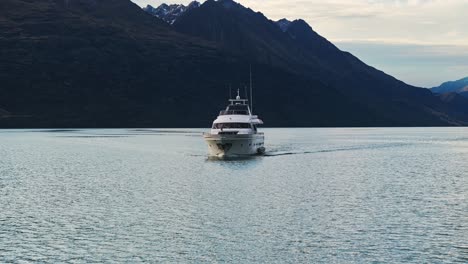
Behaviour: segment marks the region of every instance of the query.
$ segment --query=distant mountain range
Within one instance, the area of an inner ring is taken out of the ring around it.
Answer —
[[[200,2],[196,1],[192,1],[191,3],[186,6],[182,4],[173,4],[169,5],[164,3],[157,7],[156,8],[149,4],[143,8],[144,11],[165,21],[170,24],[174,24],[176,20],[186,12],[192,9],[197,8],[201,6]],[[292,22],[283,18],[275,22],[280,28],[285,33]]]
[[[464,97],[468,97],[468,77],[455,81],[452,81],[446,82],[437,87],[431,88],[432,92],[437,94],[452,93],[457,93],[464,96]]]
[[[230,0],[207,1],[200,5],[195,2],[189,5],[162,5],[156,8],[147,7],[143,10],[128,0],[43,0],[39,1],[1,0],[0,5],[0,96],[0,108],[9,113],[0,120],[0,127],[209,127],[214,115],[227,104],[228,86],[243,89],[248,82],[249,66],[253,69],[255,110],[269,126],[435,126],[468,124],[468,100],[456,94],[450,97],[435,96],[428,90],[408,85],[364,63],[350,53],[342,51],[317,33],[303,19],[272,21],[263,15]]]

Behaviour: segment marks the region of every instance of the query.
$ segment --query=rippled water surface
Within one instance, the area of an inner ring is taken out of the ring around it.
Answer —
[[[0,130],[0,262],[66,262],[79,263],[102,262],[253,262],[366,263],[370,262],[405,263],[468,263],[468,128],[395,128],[391,129],[265,129],[267,155],[250,159],[214,160],[206,158],[207,151],[199,129],[45,130]]]

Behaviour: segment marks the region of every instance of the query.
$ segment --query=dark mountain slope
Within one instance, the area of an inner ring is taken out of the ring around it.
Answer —
[[[341,51],[330,42],[313,31],[311,27],[301,20],[297,20],[290,24],[287,32],[306,48],[310,50],[323,60],[328,61],[335,72],[335,76],[330,85],[342,91],[351,97],[358,97],[360,102],[366,102],[368,107],[372,109],[384,116],[398,116],[400,120],[404,120],[411,123],[411,120],[426,120],[428,123],[430,119],[429,115],[444,120],[450,124],[460,124],[459,120],[465,120],[460,123],[466,124],[468,109],[468,101],[458,97],[457,104],[453,101],[441,100],[441,98],[433,96],[427,89],[420,88],[408,85],[387,74],[364,63],[350,53]],[[327,57],[322,55],[327,53]],[[465,101],[464,105],[461,101]]]
[[[253,58],[258,62],[274,66],[282,66],[284,69],[289,64],[289,69],[300,73],[303,69],[300,64],[315,59],[311,57],[307,58],[303,58],[297,50],[291,50],[290,47],[294,47],[293,40],[283,33],[274,22],[270,21],[260,13],[256,13],[235,2],[228,0],[215,1],[209,0],[204,3],[201,7],[191,10],[185,13],[174,23],[174,27],[180,32],[190,35],[196,36],[216,43],[220,48],[236,54],[249,60]]]
[[[280,28],[277,22],[270,21],[260,13],[257,13],[230,0],[223,0],[217,1],[209,0],[200,7],[185,13],[174,24],[175,28],[180,32],[205,39],[214,42],[223,50],[244,55],[250,60],[278,67],[308,78],[319,80],[328,86],[338,90],[356,103],[369,109],[382,119],[391,120],[402,125],[419,125],[440,124],[454,121],[444,119],[452,112],[451,106],[431,94],[427,89],[417,88],[406,84],[374,68],[367,65],[347,52],[342,52],[326,39],[314,32],[310,26],[302,20],[296,20]]]
[[[425,94],[396,80],[391,77],[379,78],[381,73],[370,67],[362,67],[362,62],[347,53],[336,54],[339,64],[329,61],[300,44],[298,40],[261,15],[229,1],[209,2],[182,15],[178,20],[191,21],[191,15],[208,7],[221,12],[199,17],[201,21],[192,21],[200,26],[203,34],[192,34],[189,26],[186,31],[181,29],[183,24],[175,25],[179,32],[165,22],[148,14],[128,0],[1,0],[0,8],[0,106],[10,112],[0,120],[0,127],[208,127],[219,109],[225,106],[228,83],[236,88],[248,80],[248,65],[253,64],[256,110],[263,118],[268,126],[386,126],[463,124],[467,119],[464,111],[431,95],[428,100]],[[381,94],[391,94],[396,91],[389,99]],[[404,94],[397,89],[409,89]]]
[[[49,1],[1,0],[0,5],[0,53],[2,59],[0,63],[0,105],[12,113],[11,117],[0,121],[0,127],[194,127],[198,126],[207,127],[218,110],[226,105],[227,84],[231,83],[235,87],[248,79],[248,63],[243,56],[233,55],[217,48],[209,42],[176,33],[164,22],[147,14],[128,0],[87,0]],[[269,126],[357,126],[394,124],[392,120],[380,119],[369,110],[349,100],[340,93],[320,82],[278,68],[253,62],[255,91],[258,98],[256,107]]]
[[[456,119],[464,119],[468,113],[467,107],[468,101],[467,97],[463,96],[462,94],[458,94],[458,93],[453,92],[451,93],[446,93],[438,95],[439,98],[445,103],[449,105],[450,105],[453,110],[452,115],[451,113],[451,118]]]
[[[112,0],[90,1],[80,0],[58,1],[36,1],[2,0],[0,4],[1,20],[1,45],[0,78],[2,85],[0,89],[0,104],[13,113],[20,115],[34,115],[31,119],[12,120],[7,126],[22,122],[19,126],[123,126],[158,122],[158,119],[146,118],[163,112],[160,106],[162,100],[169,100],[187,92],[183,90],[168,92],[162,84],[171,83],[178,83],[182,76],[186,75],[190,78],[200,64],[215,65],[222,62],[224,57],[208,44],[199,41],[195,43],[192,39],[174,32],[163,22],[146,14],[137,6],[126,0]]]

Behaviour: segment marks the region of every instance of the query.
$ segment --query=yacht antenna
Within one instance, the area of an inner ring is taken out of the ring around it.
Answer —
[[[233,98],[231,96],[231,84],[229,84],[229,99]]]
[[[251,108],[250,106],[251,110],[250,108],[251,113],[253,113],[253,102],[252,87],[252,68],[250,63],[250,100]]]

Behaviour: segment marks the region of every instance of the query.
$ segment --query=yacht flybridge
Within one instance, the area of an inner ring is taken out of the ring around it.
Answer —
[[[220,112],[218,117],[213,123],[210,133],[205,133],[204,138],[208,145],[209,152],[211,156],[223,157],[234,156],[240,156],[262,154],[265,152],[264,141],[264,134],[257,131],[257,126],[263,124],[262,120],[259,119],[258,116],[252,114],[251,109],[248,104],[248,99],[241,99],[238,89],[236,99],[229,99],[229,104],[226,109]]]

